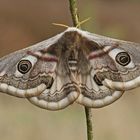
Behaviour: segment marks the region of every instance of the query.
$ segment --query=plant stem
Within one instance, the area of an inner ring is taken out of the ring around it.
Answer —
[[[92,118],[92,112],[90,108],[86,107],[85,108],[86,121],[87,129],[87,140],[93,140],[93,133]],[[77,25],[79,25],[79,23],[78,11],[77,4],[77,0],[69,0],[70,10],[72,18],[73,24],[76,28]],[[77,27],[81,28],[79,26]]]
[[[69,6],[72,18],[73,24],[75,27],[79,24],[79,19],[78,14],[77,10],[78,11],[77,5],[76,1],[78,0],[69,0],[69,5],[71,6]]]
[[[92,112],[90,108],[85,107],[86,120],[87,128],[87,139],[89,140],[93,140],[93,132],[92,119]]]

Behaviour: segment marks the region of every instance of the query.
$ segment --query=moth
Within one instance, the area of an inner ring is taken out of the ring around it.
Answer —
[[[138,87],[140,84],[140,44],[114,39],[99,35],[90,33],[86,31],[81,30],[74,27],[69,27],[63,32],[49,39],[34,45],[30,47],[10,54],[1,58],[0,59],[0,92],[6,93],[10,95],[22,98],[26,98],[33,104],[39,107],[50,110],[58,110],[62,109],[75,102],[90,108],[98,108],[106,106],[112,103],[121,97],[124,91],[132,89]]]

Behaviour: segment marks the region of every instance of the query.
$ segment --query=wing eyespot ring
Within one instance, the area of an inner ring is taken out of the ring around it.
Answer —
[[[127,66],[131,61],[131,59],[130,55],[126,52],[121,52],[117,54],[115,60],[116,58],[116,62],[121,65],[123,66]]]
[[[18,71],[23,74],[25,74],[29,72],[32,67],[32,63],[28,60],[22,60],[18,63],[17,67]]]

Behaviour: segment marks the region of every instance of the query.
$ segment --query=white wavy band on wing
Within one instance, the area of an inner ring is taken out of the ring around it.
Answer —
[[[54,102],[46,102],[48,101],[41,99],[36,98],[38,97],[32,97],[27,99],[31,102],[31,103],[41,108],[54,111],[62,109],[73,103],[77,98],[78,96],[78,92],[72,91],[68,96],[61,100],[57,102],[52,101]]]
[[[103,82],[104,85],[111,89],[116,90],[130,90],[135,88],[139,86],[140,86],[140,76],[130,81],[122,82],[118,82],[107,79],[106,78]]]
[[[114,93],[112,95],[104,97],[103,99],[98,99],[94,100],[84,96],[82,95],[84,94],[80,94],[76,102],[82,105],[86,106],[90,108],[100,108],[108,105],[112,103],[121,97],[123,93],[123,91],[114,91]]]
[[[46,89],[46,85],[45,84],[41,84],[38,86],[34,88],[28,89],[24,89],[26,90],[21,89],[8,85],[5,83],[0,83],[0,91],[8,94],[14,96],[22,98],[30,97],[39,95]]]

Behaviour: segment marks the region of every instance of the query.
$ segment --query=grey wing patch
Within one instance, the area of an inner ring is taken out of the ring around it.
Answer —
[[[45,46],[40,42],[41,46],[35,45],[32,47],[16,52],[5,57],[0,59],[0,91],[15,96],[23,98],[28,98],[29,101],[35,105],[39,107],[51,110],[58,110],[64,108],[69,105],[73,103],[77,98],[79,94],[79,89],[77,84],[74,79],[71,75],[68,65],[67,59],[67,52],[65,55],[64,51],[66,48],[60,44],[59,43],[58,39],[56,39],[53,43],[48,46]],[[44,41],[44,45],[47,43],[45,42]],[[51,41],[53,40],[52,38]]]
[[[81,52],[80,54],[79,52],[79,61],[78,66],[80,73],[80,79],[79,81],[80,85],[81,93],[78,98],[77,101],[79,103],[86,106],[96,108],[102,107],[112,103],[122,96],[122,95],[124,91],[116,90],[109,88],[103,84],[103,79],[104,81],[105,77],[108,77],[114,80],[122,80],[120,74],[119,74],[115,64],[114,62],[107,53],[104,52],[102,48],[101,49],[99,45],[99,48],[94,51],[94,48],[92,51],[90,48],[90,52],[85,50],[87,49],[88,50],[89,45],[86,45],[87,48],[85,49],[83,48]]]
[[[140,86],[140,48],[140,44],[127,41],[124,41],[107,37],[90,33],[86,32],[84,32],[84,36],[88,38],[91,41],[99,42],[97,43],[105,50],[110,50],[106,52],[109,56],[114,62],[118,71],[118,73],[120,76],[121,77],[120,80],[116,79],[116,80],[109,77],[106,77],[103,83],[104,83],[105,86],[114,90],[129,90],[137,87]]]
[[[28,86],[32,84],[32,80],[29,79],[30,70],[31,72],[32,70],[32,66],[30,65],[34,65],[36,63],[37,59],[34,57],[30,56],[24,52],[22,53],[18,52],[13,54],[12,54],[1,59],[0,62],[0,91],[6,93],[10,94],[11,95],[23,98],[27,96],[32,96],[38,94],[40,94],[44,89],[45,91],[46,85],[42,83],[39,84],[39,80],[36,80],[36,86]],[[18,67],[19,63],[20,63],[20,68],[22,67],[23,70],[28,70],[25,68],[28,68],[29,72],[26,74],[20,72]],[[20,62],[22,62],[22,64],[21,64]],[[26,59],[26,63],[25,61]],[[24,60],[24,64],[23,62]]]
[[[32,97],[27,99],[30,101],[30,102],[39,107],[50,110],[58,110],[64,108],[69,105],[71,104],[78,98],[80,90],[79,89],[77,82],[74,77],[71,73],[71,71],[69,67],[67,56],[69,52],[65,47],[69,47],[70,46],[58,44],[58,46],[57,45],[55,45],[57,50],[56,52],[58,53],[59,57],[54,73],[52,76],[53,77],[53,81],[52,85],[38,96]],[[51,53],[54,53],[55,51],[49,50],[47,50]],[[59,46],[59,50],[58,47]]]
[[[37,55],[42,54],[38,51],[42,50],[46,50],[51,44],[56,43],[59,38],[60,38],[62,34],[59,34],[54,37],[47,40],[39,43],[28,48],[12,53],[11,54],[1,58],[0,61],[0,91],[15,96],[23,98],[37,95],[44,91],[46,88],[46,83],[49,83],[48,78],[44,79],[41,75],[38,79],[34,77],[35,78],[30,78],[30,74],[31,74],[34,68],[33,68],[36,64],[38,62],[38,58],[34,56],[29,54],[29,52],[31,52]],[[55,68],[55,64],[53,62],[53,64]],[[36,71],[40,71],[39,69]]]
[[[103,85],[102,80],[104,78],[103,74],[101,77],[100,72],[103,73],[107,72],[110,73],[112,72],[110,71],[117,71],[116,67],[114,66],[112,62],[109,62],[110,60],[109,56],[105,55],[101,57],[93,58],[88,60],[84,55],[80,54],[80,56],[82,56],[79,62],[79,70],[81,75],[80,78],[79,82],[80,84],[81,93],[78,98],[77,101],[79,103],[88,107],[96,108],[103,107],[112,103],[121,97],[123,93],[123,91],[121,91],[113,90]],[[116,77],[119,78],[120,78],[118,74]],[[114,75],[112,73],[112,75],[114,79]],[[109,64],[111,64],[110,66],[109,68]]]
[[[140,49],[140,44],[138,44],[130,42],[120,41],[118,48],[115,49],[110,52],[109,54],[112,59],[114,59],[115,62],[119,73],[120,73],[122,80],[123,81],[114,81],[111,79],[106,78],[104,81],[104,84],[110,88],[112,89],[121,90],[129,90],[137,87],[140,86],[140,55],[139,57]]]

